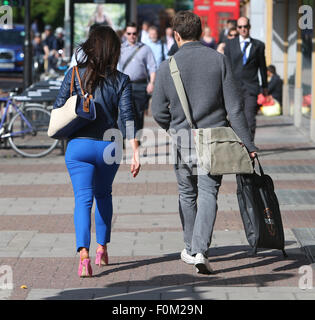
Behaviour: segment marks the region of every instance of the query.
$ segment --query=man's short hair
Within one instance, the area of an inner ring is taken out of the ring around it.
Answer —
[[[138,27],[136,23],[132,22],[128,22],[126,25],[125,31],[128,27],[133,27],[137,29],[137,33],[138,31]]]
[[[236,27],[237,21],[235,19],[228,19],[227,22],[227,24],[234,24],[232,25]]]
[[[160,31],[157,29],[159,28],[154,25],[151,25],[148,30],[155,30],[156,32]]]
[[[273,65],[269,65],[267,68],[267,70],[271,72],[272,74],[276,74],[276,67]]]
[[[190,11],[179,11],[174,17],[172,23],[173,30],[179,33],[179,34],[183,40],[199,40],[202,33],[202,27],[200,17]]]

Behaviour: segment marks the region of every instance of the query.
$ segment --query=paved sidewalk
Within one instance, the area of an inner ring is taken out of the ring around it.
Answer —
[[[225,176],[218,200],[219,209],[211,246],[209,250],[211,264],[216,273],[209,276],[196,274],[194,267],[181,262],[179,254],[183,247],[182,232],[177,206],[178,198],[175,177],[171,164],[157,164],[157,159],[162,160],[169,152],[168,144],[157,145],[153,136],[142,144],[142,150],[144,166],[136,180],[129,175],[129,165],[121,165],[114,183],[113,190],[114,213],[111,242],[109,246],[109,265],[102,268],[92,265],[94,274],[92,278],[81,279],[77,277],[78,256],[75,251],[75,241],[73,221],[73,194],[63,157],[57,152],[43,159],[22,159],[7,149],[0,152],[0,281],[12,275],[13,288],[0,289],[0,299],[37,299],[119,299],[152,300],[179,299],[196,300],[200,299],[237,300],[273,299],[286,300],[315,299],[314,279],[315,231],[315,144],[292,125],[292,119],[285,117],[268,118],[259,116],[256,143],[261,150],[260,159],[266,173],[270,174],[274,181],[282,212],[288,258],[284,259],[279,250],[260,250],[256,257],[247,256],[249,248],[238,209],[235,176]],[[95,228],[93,222],[91,252],[92,260],[95,252]],[[158,129],[152,118],[147,117],[145,127]]]

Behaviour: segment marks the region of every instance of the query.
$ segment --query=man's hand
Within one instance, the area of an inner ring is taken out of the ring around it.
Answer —
[[[257,157],[257,152],[252,152],[250,153],[249,154],[251,159],[255,159],[256,155]]]
[[[153,92],[154,88],[154,84],[151,82],[149,83],[148,84],[146,90],[149,95],[151,95]]]

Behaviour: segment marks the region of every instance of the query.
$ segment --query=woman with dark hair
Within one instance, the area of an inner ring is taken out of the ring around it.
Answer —
[[[118,115],[126,126],[127,136],[133,150],[133,155],[131,163],[131,172],[135,178],[140,168],[138,142],[135,138],[134,119],[131,96],[131,84],[128,76],[118,71],[117,66],[120,54],[121,41],[113,29],[107,26],[98,26],[91,32],[88,39],[81,46],[82,57],[78,62],[78,70],[84,92],[93,95],[96,108],[96,119],[86,126],[76,132],[69,140],[65,157],[66,165],[72,182],[75,199],[74,221],[76,236],[76,247],[80,255],[80,262],[78,272],[79,276],[92,276],[92,270],[89,256],[91,219],[91,210],[94,197],[96,201],[95,217],[96,241],[98,245],[95,263],[100,266],[108,264],[107,244],[110,240],[112,215],[113,211],[112,202],[112,184],[122,156],[122,144],[112,138],[116,135]],[[62,107],[70,95],[70,88],[72,69],[66,75],[53,108]],[[75,94],[80,92],[79,78],[75,77]]]

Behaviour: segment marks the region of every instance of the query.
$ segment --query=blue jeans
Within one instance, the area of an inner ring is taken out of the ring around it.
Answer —
[[[81,247],[89,249],[90,245],[91,231],[91,211],[94,197],[96,202],[95,215],[96,243],[104,245],[110,241],[112,216],[113,212],[112,199],[112,184],[118,169],[120,161],[113,161],[117,147],[115,142],[93,140],[91,139],[82,139],[78,138],[70,140],[68,144],[65,156],[65,161],[71,180],[73,188],[75,200],[74,221],[76,237],[76,248],[78,252]]]

